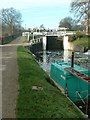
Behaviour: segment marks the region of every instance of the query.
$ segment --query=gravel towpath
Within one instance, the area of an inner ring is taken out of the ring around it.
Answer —
[[[2,69],[0,69],[2,72],[2,118],[16,118],[16,116],[15,112],[17,99],[18,93],[18,72],[17,57],[17,46],[3,46],[1,47],[2,51],[1,49],[2,53],[2,56],[0,57],[2,60]],[[26,39],[23,37],[18,37],[18,38],[11,42],[10,44],[16,44],[21,43]]]

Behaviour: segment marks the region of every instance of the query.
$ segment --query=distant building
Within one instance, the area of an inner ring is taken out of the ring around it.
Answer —
[[[69,28],[64,27],[59,27],[58,31],[65,31]]]

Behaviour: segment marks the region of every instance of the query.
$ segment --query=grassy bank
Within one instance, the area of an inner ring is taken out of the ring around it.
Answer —
[[[76,109],[70,101],[61,93],[50,79],[46,73],[41,69],[36,61],[30,52],[29,52],[23,47],[18,47],[17,53],[18,57],[19,75],[19,81],[18,79],[19,85],[19,93],[18,97],[17,106],[16,112],[17,118],[81,118],[83,117],[80,112]],[[32,86],[42,86],[43,88],[38,90],[32,89]]]
[[[90,49],[90,43],[89,45],[90,41],[89,43],[90,37],[81,37],[83,38],[79,38],[73,42],[75,45],[80,45],[84,47],[89,47]]]

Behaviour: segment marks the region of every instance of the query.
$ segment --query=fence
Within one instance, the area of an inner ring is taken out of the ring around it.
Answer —
[[[10,36],[2,37],[0,37],[0,43],[1,45],[6,44],[12,41],[16,38],[20,36],[21,34],[20,32],[19,34],[15,34]]]

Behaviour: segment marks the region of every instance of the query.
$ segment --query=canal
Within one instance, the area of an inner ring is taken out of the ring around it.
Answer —
[[[58,51],[38,51],[34,53],[38,62],[42,69],[43,69],[48,72],[50,71],[50,67],[52,63],[65,61],[66,62],[71,62],[71,57],[72,51],[69,51],[62,50]],[[90,60],[87,58],[89,57],[79,52],[75,52],[74,61],[74,63],[80,66],[81,67],[88,68],[89,63],[90,65]]]

